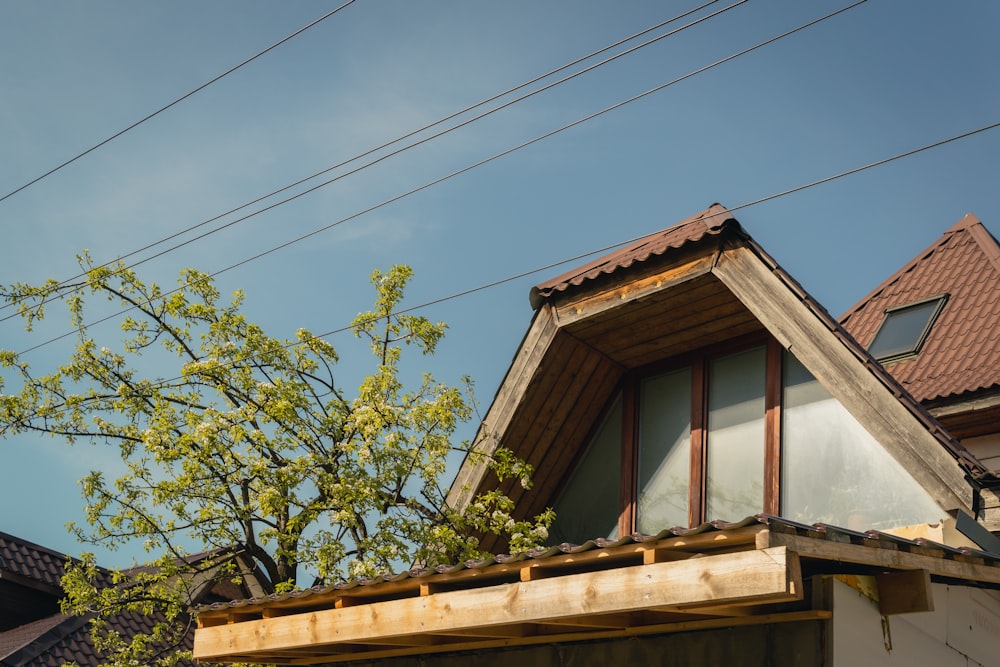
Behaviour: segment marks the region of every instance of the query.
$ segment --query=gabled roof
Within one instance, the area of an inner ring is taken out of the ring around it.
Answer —
[[[52,591],[61,591],[60,584],[69,557],[65,555],[9,534],[0,532],[0,578],[14,575],[24,583],[30,582],[40,587],[47,587]]]
[[[60,667],[65,664],[72,664],[84,667],[100,665],[104,659],[94,648],[89,625],[90,616],[71,616],[63,614],[56,614],[52,616],[0,634],[0,665],[12,667]],[[154,615],[144,615],[133,613],[120,613],[108,619],[109,627],[125,637],[151,631],[158,618]],[[186,639],[187,649],[192,646],[190,633]],[[195,665],[193,661],[184,661],[179,665]]]
[[[0,531],[0,607],[0,640],[0,667],[60,667],[64,664],[74,664],[83,667],[101,664],[104,658],[96,651],[91,637],[89,623],[92,615],[74,616],[58,613],[58,601],[63,595],[61,582],[69,556]],[[208,575],[192,580],[196,603],[262,594],[262,590],[251,580],[240,586],[227,581],[214,582]],[[159,616],[122,612],[107,619],[110,628],[125,637],[151,631]],[[212,563],[213,559],[232,553],[238,558],[240,554],[231,550],[216,550],[187,557],[190,563]],[[111,572],[100,567],[99,571],[106,585],[112,585]],[[193,638],[190,632],[185,638],[185,647],[191,649]],[[150,568],[137,566],[126,573],[137,573]],[[194,665],[190,661],[179,664]]]
[[[916,400],[927,403],[958,399],[965,395],[1000,389],[1000,245],[972,213],[966,215],[927,248],[871,292],[841,318],[843,326],[864,346],[869,346],[882,322],[886,310],[942,295],[949,297],[917,355],[887,364],[888,369]]]
[[[632,369],[743,335],[768,332],[796,357],[944,508],[970,507],[971,491],[966,477],[990,480],[995,478],[945,430],[836,321],[749,236],[725,208],[717,204],[671,228],[652,234],[600,259],[537,286],[531,293],[536,315],[480,429],[481,448],[488,451],[501,441],[535,468],[534,488],[552,488],[571,466],[599,412],[608,401],[618,381]],[[449,501],[458,507],[469,501],[476,491],[496,483],[483,466],[466,463],[457,475]],[[542,510],[551,499],[525,493],[513,485],[501,486],[528,516]]]

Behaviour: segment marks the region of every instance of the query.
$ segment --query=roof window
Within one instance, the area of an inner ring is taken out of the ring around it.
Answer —
[[[947,294],[938,297],[886,310],[884,318],[868,349],[869,353],[880,361],[891,361],[918,353],[947,299]]]

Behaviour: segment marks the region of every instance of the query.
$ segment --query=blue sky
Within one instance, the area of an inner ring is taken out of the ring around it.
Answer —
[[[369,302],[368,272],[408,262],[416,271],[407,304],[421,304],[658,230],[718,202],[733,207],[1000,121],[1000,6],[989,0],[944,2],[871,0],[830,20],[221,275],[220,288],[248,292],[247,313],[277,337],[291,336],[299,326],[323,333],[344,327]],[[99,262],[119,257],[408,132],[694,7],[698,2],[597,1],[359,0],[344,10],[111,143],[0,203],[0,283],[71,277],[75,254],[86,247]],[[196,87],[339,5],[335,2],[185,1],[153,3],[54,0],[0,5],[0,197]],[[819,0],[752,0],[708,21],[282,206],[142,265],[141,275],[168,285],[183,266],[217,271],[634,96],[849,4]],[[999,128],[853,176],[738,211],[736,215],[753,236],[834,315],[840,314],[969,211],[1000,230]],[[112,454],[95,446],[18,438],[1,442],[0,529],[72,554],[80,549],[62,526],[80,517],[77,481],[89,468],[112,466]],[[438,354],[423,366],[446,380],[472,375],[485,410],[530,320],[529,287],[568,268],[558,267],[427,308],[423,314],[449,323],[450,331]],[[28,338],[15,320],[0,322],[0,347],[20,350],[64,329],[55,323]],[[364,361],[368,350],[348,335],[333,335],[348,375]],[[53,343],[27,357],[37,370],[58,361],[66,346]],[[105,564],[127,564],[130,554],[106,554]],[[115,341],[111,325],[93,333]]]

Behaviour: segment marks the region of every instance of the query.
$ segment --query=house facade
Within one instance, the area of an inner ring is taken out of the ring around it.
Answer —
[[[194,655],[210,660],[304,663],[371,661],[388,664],[459,665],[474,650],[477,664],[595,664],[599,660],[668,664],[801,665],[880,664],[988,665],[1000,657],[1000,552],[992,535],[1000,509],[990,457],[1000,453],[1000,350],[990,318],[1000,311],[1000,248],[978,220],[968,216],[839,320],[833,318],[758,245],[723,206],[717,206],[532,289],[533,319],[479,431],[483,453],[502,443],[535,467],[534,487],[502,486],[526,517],[552,506],[557,512],[549,549],[510,557],[207,607],[200,612]],[[468,460],[458,473],[449,502],[460,507],[479,491],[502,485],[485,466]],[[485,549],[502,552],[504,545],[484,539]]]

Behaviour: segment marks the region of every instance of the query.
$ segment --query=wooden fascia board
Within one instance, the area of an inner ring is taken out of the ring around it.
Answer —
[[[662,269],[641,277],[624,280],[610,285],[602,284],[581,294],[574,292],[573,297],[554,297],[551,302],[554,307],[555,316],[559,326],[566,326],[622,306],[651,295],[672,288],[710,272],[718,248],[714,245],[704,251],[679,263],[674,263]]]
[[[988,395],[981,396],[971,399],[953,402],[948,402],[941,405],[927,408],[931,415],[938,419],[943,418],[980,412],[1000,407],[1000,392],[996,392]]]
[[[740,243],[730,243],[724,250],[712,272],[731,290],[784,347],[794,353],[796,357],[823,385],[889,452],[945,510],[960,508],[971,512],[971,489],[957,463],[938,441],[857,358],[752,249]]]
[[[281,652],[350,643],[378,644],[380,639],[424,634],[447,633],[525,623],[540,623],[561,618],[623,613],[657,608],[680,609],[744,603],[783,602],[802,599],[802,580],[796,554],[779,547],[575,574],[397,600],[200,628],[195,632],[194,657],[201,660],[251,659]]]
[[[476,434],[474,451],[486,457],[492,454],[510,423],[555,336],[559,328],[550,305],[545,304],[538,310],[486,415]],[[457,474],[446,501],[449,506],[458,509],[463,509],[471,502],[488,471],[486,460],[477,460],[467,457]]]

